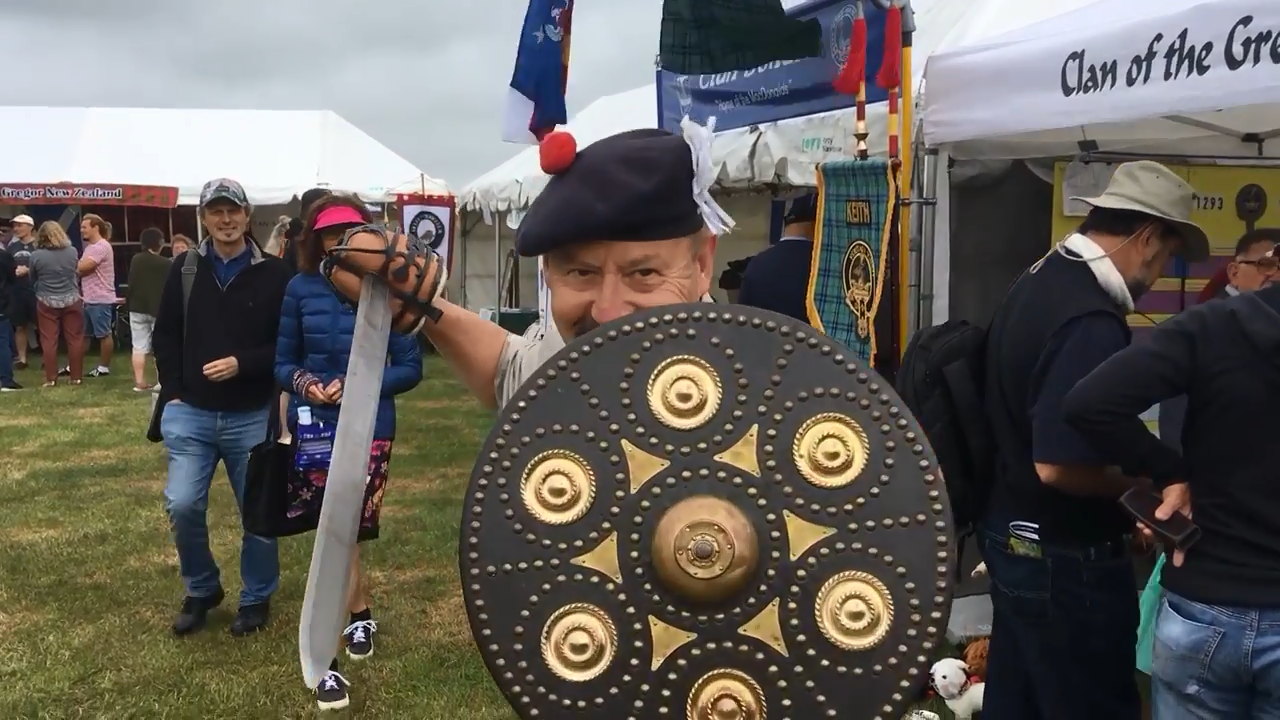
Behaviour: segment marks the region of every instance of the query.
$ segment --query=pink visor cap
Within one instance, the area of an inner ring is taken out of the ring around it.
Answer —
[[[364,225],[365,221],[357,210],[343,206],[329,207],[322,211],[317,218],[314,227],[315,231],[342,225]]]

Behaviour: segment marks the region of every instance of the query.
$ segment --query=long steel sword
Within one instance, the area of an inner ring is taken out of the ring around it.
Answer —
[[[368,274],[362,282],[351,352],[344,384],[332,455],[318,527],[315,538],[299,628],[299,646],[302,669],[306,686],[314,690],[318,686],[338,652],[340,634],[346,625],[351,563],[356,544],[377,410],[386,361],[391,322],[388,287],[381,281]]]

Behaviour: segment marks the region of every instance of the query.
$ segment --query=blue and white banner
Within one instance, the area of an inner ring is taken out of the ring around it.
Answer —
[[[716,117],[716,132],[851,107],[855,104],[855,96],[838,94],[831,85],[848,56],[853,19],[857,16],[857,3],[851,0],[816,0],[799,7],[789,15],[803,19],[818,19],[823,28],[823,57],[770,63],[758,68],[706,75],[680,75],[663,70],[657,72],[658,127],[678,133],[680,121],[686,114],[703,125],[711,115]],[[863,4],[867,21],[867,103],[884,101],[888,94],[873,83],[883,52],[884,12],[877,0],[866,0]]]

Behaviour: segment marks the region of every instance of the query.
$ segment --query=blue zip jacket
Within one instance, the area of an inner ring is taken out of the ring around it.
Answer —
[[[314,272],[296,275],[288,284],[282,304],[275,360],[275,380],[289,394],[288,423],[291,430],[296,428],[298,405],[309,403],[295,391],[294,380],[299,372],[310,373],[326,385],[333,380],[345,376],[354,335],[355,314],[352,308],[338,298],[326,279]],[[412,390],[422,380],[422,362],[420,348],[416,338],[392,332],[388,347],[388,363],[383,376],[381,398],[377,412],[374,438],[381,440],[394,440],[396,425],[394,396]],[[322,421],[337,423],[339,405],[311,405],[314,417]]]

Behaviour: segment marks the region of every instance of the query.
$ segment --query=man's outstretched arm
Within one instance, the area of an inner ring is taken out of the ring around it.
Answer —
[[[442,313],[438,322],[425,322],[421,332],[436,348],[471,392],[482,404],[492,409],[498,406],[495,388],[504,349],[509,340],[520,340],[495,323],[481,318],[477,314],[440,298],[435,303]]]
[[[523,368],[529,361],[534,343],[509,333],[498,325],[444,299],[441,295],[448,273],[434,253],[410,250],[408,238],[402,234],[390,237],[378,230],[358,228],[329,252],[326,271],[336,289],[353,302],[359,299],[361,277],[370,272],[392,287],[392,311],[396,315],[395,330],[408,333],[414,326],[434,345],[475,397],[488,408],[497,408],[512,393],[525,374],[509,370]]]

